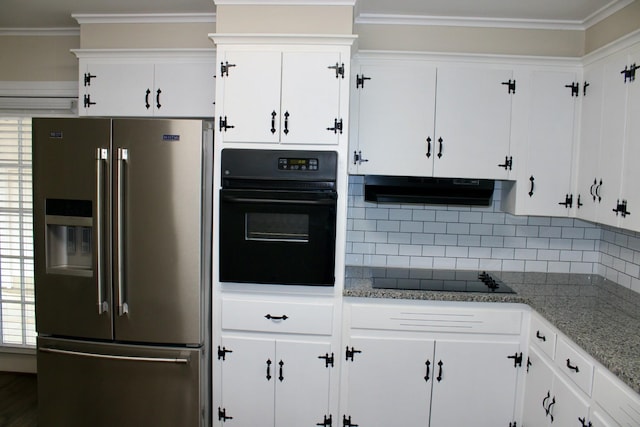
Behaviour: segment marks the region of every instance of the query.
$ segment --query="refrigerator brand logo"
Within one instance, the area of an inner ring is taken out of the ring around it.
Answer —
[[[163,134],[163,141],[179,141],[180,139],[180,135],[169,135],[165,134],[164,136]]]
[[[63,132],[59,131],[51,131],[50,134],[50,139],[63,139]]]

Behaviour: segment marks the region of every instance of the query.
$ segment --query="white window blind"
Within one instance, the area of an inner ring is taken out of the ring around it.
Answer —
[[[0,346],[32,347],[36,345],[33,251],[32,164],[31,134],[31,118],[13,117],[0,117],[0,325]]]

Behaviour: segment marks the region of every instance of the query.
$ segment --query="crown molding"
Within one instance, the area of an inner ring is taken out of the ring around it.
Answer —
[[[152,14],[74,14],[70,15],[80,24],[100,24],[143,23],[216,23],[216,13],[154,13]]]
[[[300,6],[355,6],[357,0],[213,0],[214,4],[219,5],[277,5]]]
[[[0,36],[44,36],[48,37],[55,36],[80,36],[80,29],[77,27],[72,27],[68,28],[0,28]]]
[[[629,5],[636,0],[612,0],[609,4],[604,7],[585,19],[583,22],[585,29],[590,27],[596,24],[605,19]]]

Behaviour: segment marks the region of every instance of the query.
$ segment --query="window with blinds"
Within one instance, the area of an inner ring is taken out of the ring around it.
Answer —
[[[6,346],[31,347],[36,345],[33,251],[32,164],[31,133],[31,118],[9,117],[0,117],[0,326],[0,345]]]

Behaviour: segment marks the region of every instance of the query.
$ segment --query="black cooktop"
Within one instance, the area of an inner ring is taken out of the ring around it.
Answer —
[[[373,284],[373,288],[434,291],[490,293],[516,293],[512,289],[489,273],[482,271],[425,269],[395,268],[379,268],[375,267],[371,269]]]

